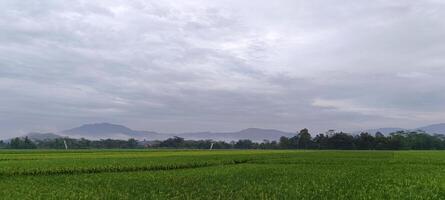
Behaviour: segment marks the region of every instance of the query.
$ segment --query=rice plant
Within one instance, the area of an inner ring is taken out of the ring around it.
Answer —
[[[0,199],[445,199],[445,170],[444,166],[445,152],[437,151],[269,151],[252,151],[90,151],[68,152],[53,151],[49,152],[24,151],[20,152],[0,152]]]

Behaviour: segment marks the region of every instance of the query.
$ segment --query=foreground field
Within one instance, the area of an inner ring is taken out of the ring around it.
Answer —
[[[376,151],[252,151],[70,151],[66,152],[56,151],[0,151],[0,199],[445,199],[445,152],[433,151],[388,152]]]

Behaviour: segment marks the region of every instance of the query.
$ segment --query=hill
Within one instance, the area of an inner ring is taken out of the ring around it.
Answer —
[[[295,135],[294,133],[285,132],[277,130],[271,129],[248,128],[240,131],[232,132],[225,132],[219,133],[211,132],[191,133],[179,134],[177,135],[186,139],[199,140],[206,139],[226,141],[236,141],[242,139],[248,139],[254,141],[260,142],[264,140],[274,141],[278,141],[281,136],[291,137]]]
[[[445,123],[441,123],[439,124],[434,124],[422,127],[417,128],[414,130],[420,130],[424,131],[428,133],[435,134],[445,134]]]
[[[62,136],[52,133],[45,133],[31,132],[33,133],[29,133],[26,135],[22,137],[27,137],[32,140],[34,141],[41,140],[50,140],[55,139],[63,137]]]
[[[134,138],[140,140],[161,140],[168,139],[169,135],[162,134],[150,131],[141,131],[133,130],[125,126],[107,123],[97,123],[93,124],[87,124],[82,126],[60,132],[64,135],[75,138],[100,139],[109,139],[107,138],[116,139],[125,139]]]
[[[296,134],[272,129],[267,129],[251,128],[233,132],[203,132],[181,133],[172,134],[170,133],[161,133],[150,131],[143,131],[133,130],[125,126],[107,123],[97,123],[95,124],[87,124],[71,129],[60,132],[59,134],[75,138],[100,139],[105,139],[109,138],[116,139],[125,139],[134,138],[140,140],[164,140],[168,138],[176,136],[191,140],[211,140],[232,141],[236,141],[242,139],[248,139],[253,141],[274,140],[278,140],[282,136],[290,137]]]

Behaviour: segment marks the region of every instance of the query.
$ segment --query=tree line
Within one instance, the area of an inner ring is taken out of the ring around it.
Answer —
[[[103,140],[90,140],[82,138],[81,139],[65,138],[48,139],[42,140],[37,140],[33,141],[27,137],[17,137],[12,139],[11,139],[9,143],[3,142],[5,141],[0,141],[0,148],[15,149],[64,149],[67,147],[70,149],[116,149],[123,148],[132,149],[141,147],[138,141],[134,139],[124,140],[107,139]]]
[[[222,141],[202,140],[189,140],[179,137],[175,137],[160,141],[138,141],[134,139],[124,140],[116,140],[112,139],[100,140],[96,140],[65,138],[60,138],[49,140],[42,140],[34,141],[26,137],[22,138],[20,137],[14,138],[8,142],[0,141],[0,148],[19,149],[65,149],[65,144],[70,149],[117,149],[121,148],[125,149],[146,148],[167,148],[190,149],[208,149],[211,147],[214,149],[320,149],[359,150],[438,150],[445,149],[445,136],[438,134],[429,134],[422,131],[400,131],[385,135],[379,132],[375,134],[370,134],[365,132],[355,135],[342,132],[329,131],[312,137],[307,128],[302,130],[292,137],[282,137],[277,141],[270,141],[256,142],[249,140],[241,140],[229,142]]]

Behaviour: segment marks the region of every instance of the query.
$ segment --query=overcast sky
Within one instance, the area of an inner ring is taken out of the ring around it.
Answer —
[[[68,0],[64,1],[56,0],[34,1],[2,0],[0,4],[0,137],[24,134],[31,131],[56,131],[71,128],[85,123],[106,122],[122,124],[137,129],[165,132],[216,131],[231,131],[250,127],[271,128],[293,131],[306,127],[315,132],[331,129],[348,131],[381,127],[402,127],[409,128],[445,121],[445,3],[440,0],[300,0],[219,0],[164,0],[160,1]]]

